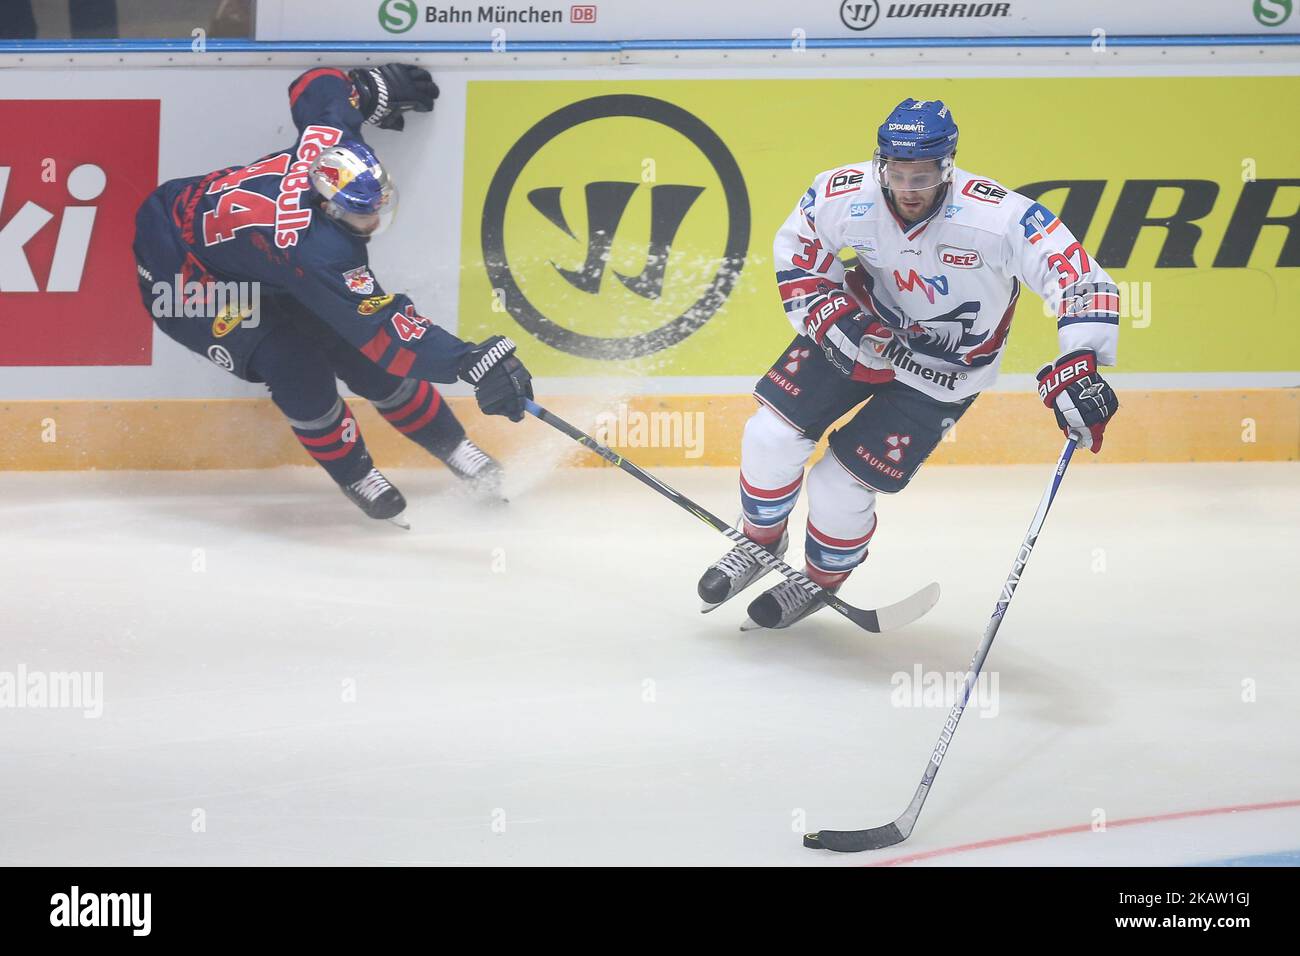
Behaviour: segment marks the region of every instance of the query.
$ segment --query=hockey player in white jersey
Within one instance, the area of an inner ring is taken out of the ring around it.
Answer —
[[[876,527],[876,495],[901,492],[947,431],[996,378],[1022,284],[1041,295],[1057,315],[1059,356],[1038,372],[1039,393],[1063,430],[1079,432],[1081,446],[1099,452],[1106,424],[1119,405],[1097,368],[1116,363],[1119,294],[1114,283],[1052,211],[994,181],[955,167],[958,127],[943,102],[907,99],[880,125],[874,159],[818,174],[776,236],[774,252],[778,291],[797,336],[755,387],[759,408],[745,426],[742,447],[740,490],[745,535],[781,557],[789,546],[788,517],[805,483],[805,467],[824,431],[855,407],[862,406],[848,424],[831,434],[828,451],[806,474],[809,515],[805,539],[806,575],[833,593],[865,558]],[[748,626],[786,628],[823,605],[796,584],[783,580],[750,603]],[[760,577],[764,569],[738,548],[707,569],[697,587],[708,612]],[[838,255],[851,248],[857,265],[847,271]]]

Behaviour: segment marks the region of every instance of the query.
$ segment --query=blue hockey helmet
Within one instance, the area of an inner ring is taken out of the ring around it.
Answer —
[[[322,152],[310,165],[309,175],[312,186],[324,201],[322,207],[325,214],[358,235],[374,235],[386,228],[391,221],[397,206],[397,192],[388,173],[368,146],[358,140],[346,139]]]
[[[958,138],[958,128],[949,110],[942,101],[916,100],[908,98],[897,105],[879,128],[873,165],[877,180],[883,187],[916,190],[935,187],[951,179]],[[912,167],[905,186],[891,171],[901,171],[904,166]],[[918,174],[918,167],[934,170],[932,175]],[[925,161],[935,161],[935,167],[922,166]]]

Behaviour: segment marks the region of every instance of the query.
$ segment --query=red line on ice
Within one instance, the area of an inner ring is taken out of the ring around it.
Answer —
[[[868,866],[896,866],[947,855],[987,848],[1037,840],[1091,830],[1090,823],[998,838],[932,850],[866,864]],[[1211,808],[1124,819],[1106,823],[1107,829],[1181,819],[1233,813],[1300,807],[1300,799],[1268,803]]]

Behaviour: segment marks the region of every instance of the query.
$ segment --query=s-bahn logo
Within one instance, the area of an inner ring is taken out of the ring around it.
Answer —
[[[591,97],[558,109],[527,130],[504,156],[489,185],[483,209],[481,238],[485,267],[498,302],[525,329],[545,344],[573,355],[604,360],[630,359],[660,352],[693,334],[716,313],[730,294],[744,266],[751,225],[747,188],[737,162],[719,136],[698,117],[667,101],[643,95],[621,94]]]
[[[398,34],[407,32],[415,25],[419,17],[419,9],[413,0],[382,0],[378,9],[378,20],[383,29],[390,33]]]

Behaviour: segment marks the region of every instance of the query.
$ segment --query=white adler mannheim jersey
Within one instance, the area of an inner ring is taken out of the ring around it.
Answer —
[[[886,351],[899,381],[941,401],[955,402],[980,392],[995,381],[1022,283],[1038,293],[1056,313],[1061,354],[1084,347],[1095,350],[1099,366],[1116,363],[1119,316],[1118,288],[1058,218],[1040,204],[993,181],[956,168],[945,197],[929,218],[906,227],[887,203],[868,162],[821,173],[777,233],[774,250],[778,286],[788,317],[798,333],[805,333],[807,306],[819,289],[842,285],[845,271],[838,254],[843,249],[853,248],[872,293],[865,310],[897,331]]]

